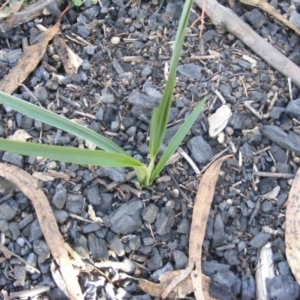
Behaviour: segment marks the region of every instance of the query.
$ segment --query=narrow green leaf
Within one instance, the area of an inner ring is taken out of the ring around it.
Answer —
[[[110,153],[105,151],[99,150],[92,150],[75,148],[69,147],[55,146],[25,142],[20,142],[7,140],[0,138],[0,150],[15,153],[22,155],[31,156],[39,156],[55,160],[78,164],[99,166],[106,167],[122,167],[143,168],[147,167],[137,160],[127,155],[116,153]]]
[[[205,105],[206,99],[203,99],[197,106],[194,110],[188,117],[179,129],[171,140],[165,151],[161,157],[153,172],[151,177],[150,184],[154,183],[153,182],[160,173],[176,150],[190,129],[194,123]]]
[[[168,120],[171,106],[173,98],[173,92],[175,84],[176,72],[180,56],[185,35],[185,31],[187,26],[191,9],[193,4],[193,0],[186,0],[183,9],[177,32],[172,55],[169,74],[165,89],[162,98],[161,102],[158,108],[158,112],[155,117],[156,121],[150,129],[150,149],[152,157],[156,156],[161,146],[166,131],[166,127]]]
[[[114,143],[104,137],[89,129],[75,123],[65,118],[45,109],[32,104],[7,94],[0,91],[0,102],[17,111],[23,114],[70,133],[90,142],[102,149],[106,151],[124,154],[124,155],[128,155],[124,150]]]
[[[156,134],[153,128],[155,125],[157,121],[157,119],[158,107],[154,109],[151,120],[150,124],[149,137],[149,150],[150,156],[151,158],[155,158],[156,155],[155,150],[154,144],[155,138],[155,134]]]

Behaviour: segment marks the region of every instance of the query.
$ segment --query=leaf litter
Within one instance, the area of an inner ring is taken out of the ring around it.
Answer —
[[[0,166],[0,176],[10,181],[20,189],[24,194],[27,197],[31,200],[36,212],[38,220],[48,246],[55,261],[59,267],[60,274],[63,279],[69,299],[84,299],[76,276],[76,272],[69,257],[67,249],[63,246],[65,242],[60,232],[54,215],[47,198],[39,186],[36,179],[23,170],[15,166],[1,163]]]
[[[208,291],[209,288],[210,278],[201,273],[201,264],[202,246],[205,234],[206,226],[215,189],[221,165],[227,159],[232,157],[232,155],[228,155],[218,159],[207,169],[200,182],[195,200],[193,214],[189,243],[189,260],[187,269],[167,272],[161,275],[159,278],[160,283],[155,283],[145,280],[140,280],[140,286],[143,290],[145,292],[154,297],[162,297],[163,300],[168,297],[172,298],[183,299],[189,294],[194,292],[196,300],[200,300],[209,299],[213,300]]]

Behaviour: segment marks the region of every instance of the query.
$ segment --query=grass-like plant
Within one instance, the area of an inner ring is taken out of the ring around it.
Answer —
[[[63,130],[92,143],[103,150],[94,150],[38,144],[34,143],[12,141],[4,139],[0,139],[0,150],[2,150],[23,155],[35,156],[39,156],[71,163],[109,167],[130,167],[134,169],[141,187],[145,187],[150,186],[163,169],[184,138],[199,115],[205,104],[205,99],[201,101],[181,126],[168,145],[156,165],[156,158],[162,144],[165,134],[171,106],[173,98],[173,93],[176,77],[176,72],[184,39],[190,12],[193,2],[192,0],[186,0],[182,13],[177,33],[170,65],[169,74],[160,104],[154,111],[151,121],[150,128],[150,140],[149,144],[150,160],[149,165],[145,165],[139,161],[133,158],[125,151],[117,145],[106,138],[89,129],[74,123],[69,120],[54,113],[22,100],[7,94],[0,92],[0,102],[23,114]]]

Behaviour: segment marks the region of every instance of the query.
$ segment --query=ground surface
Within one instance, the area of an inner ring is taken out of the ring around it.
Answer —
[[[274,267],[276,276],[268,285],[271,299],[297,299],[300,289],[292,276],[286,260],[284,238],[285,206],[291,183],[290,178],[256,176],[255,172],[288,173],[291,179],[298,169],[300,149],[299,136],[300,108],[299,89],[292,84],[290,93],[287,79],[272,69],[231,34],[219,35],[207,18],[202,40],[199,40],[199,23],[189,29],[180,63],[174,101],[165,142],[167,145],[181,121],[205,95],[208,99],[206,109],[182,144],[182,149],[188,153],[201,171],[215,155],[233,153],[234,157],[223,164],[217,185],[203,245],[203,273],[213,278],[210,290],[212,296],[221,299],[255,299],[255,273],[260,249],[270,241],[272,247]],[[167,270],[182,269],[187,265],[188,243],[194,197],[202,175],[198,176],[185,159],[181,158],[167,167],[154,187],[141,193],[134,189],[133,180],[110,191],[106,186],[112,182],[123,182],[129,170],[122,170],[86,167],[41,159],[1,153],[2,161],[15,164],[29,172],[54,170],[70,175],[70,180],[57,179],[42,184],[52,206],[63,237],[88,265],[91,271],[80,273],[80,283],[87,299],[154,299],[142,291],[134,277],[157,281],[159,275]],[[83,61],[76,75],[67,76],[55,48],[51,42],[42,61],[15,94],[25,100],[36,103],[70,119],[74,119],[113,140],[138,159],[147,162],[147,139],[148,125],[152,110],[159,102],[165,82],[164,69],[170,58],[182,1],[171,1],[161,4],[156,1],[128,2],[103,0],[100,5],[86,1],[83,7],[71,9],[62,22],[60,36]],[[45,243],[30,201],[17,190],[6,196],[9,189],[3,184],[0,212],[1,237],[9,249],[40,270],[41,274],[27,270],[16,257],[1,262],[0,288],[10,292],[26,290],[38,285],[52,288],[47,294],[50,299],[66,299],[58,288],[49,270],[52,259]],[[79,147],[84,146],[84,141],[1,106],[0,111],[0,135],[7,138],[18,129],[26,130],[34,142]],[[236,1],[234,10],[275,47],[296,63],[300,62],[299,37],[253,7],[242,5]],[[33,44],[37,35],[36,24],[51,27],[58,18],[44,15],[7,33],[0,33],[0,80],[6,75],[22,54],[22,38],[27,37]],[[210,137],[208,119],[222,104],[216,90],[222,95],[232,114],[220,137]],[[98,261],[114,261],[123,263],[97,271],[90,266]],[[271,1],[282,14],[290,14],[290,3]],[[102,225],[89,221],[89,206],[103,219]],[[249,105],[259,113],[259,118],[245,107],[245,101],[252,101]],[[190,24],[199,17],[201,11],[195,6]],[[195,299],[192,294],[185,299]]]

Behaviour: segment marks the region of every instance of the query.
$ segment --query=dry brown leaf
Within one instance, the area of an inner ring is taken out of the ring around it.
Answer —
[[[55,37],[53,41],[53,45],[64,66],[65,71],[67,75],[71,75],[76,74],[78,69],[82,63],[83,61],[79,56],[72,51],[64,41],[64,40],[59,37]]]
[[[9,94],[13,93],[18,87],[22,83],[26,80],[27,76],[35,69],[44,55],[46,51],[48,44],[59,31],[60,23],[61,18],[60,18],[57,23],[46,31],[41,33],[36,44],[30,46],[26,46],[22,57],[14,68],[12,68],[8,75],[4,79],[0,81],[0,91],[5,92]],[[68,7],[61,15],[61,17],[70,9]],[[26,39],[24,41],[28,42]]]
[[[11,1],[9,5],[10,6],[5,7],[4,9],[0,11],[0,19],[3,19],[8,17],[12,14],[19,11],[23,4],[24,0],[20,0],[22,1]]]
[[[52,255],[58,265],[66,286],[69,295],[69,299],[76,300],[83,300],[83,296],[73,267],[67,251],[64,245],[64,240],[58,228],[54,215],[47,198],[38,185],[38,181],[23,170],[15,166],[0,163],[0,176],[10,181],[18,187],[24,194],[27,197],[31,200],[36,212],[38,220],[46,241],[50,249]]]
[[[300,228],[300,169],[298,169],[297,173],[294,179],[290,190],[286,208],[286,225],[285,234],[286,254],[288,262],[294,276],[300,285],[300,248],[299,244]]]
[[[18,129],[20,130],[16,130],[13,135],[12,135],[8,137],[7,136],[7,140],[18,141],[25,142],[30,138],[31,138],[33,137],[29,135],[28,132],[23,129]]]
[[[198,275],[201,274],[201,266],[202,246],[205,234],[206,226],[212,201],[219,172],[221,166],[224,161],[233,155],[227,155],[229,156],[222,157],[215,161],[207,170],[203,176],[199,185],[194,206],[192,222],[190,234],[189,245],[189,267],[195,269],[192,273],[192,278],[195,296],[197,300],[204,299],[204,297],[201,279],[202,277]]]
[[[143,290],[145,292],[149,295],[155,297],[160,297],[172,281],[173,280],[178,276],[182,276],[182,274],[187,270],[178,270],[174,271],[166,272],[159,277],[159,283],[155,283],[145,280],[140,280],[139,283],[140,286]],[[193,292],[193,288],[190,276],[188,276],[185,280],[181,282],[169,293],[168,297],[172,298],[173,299],[179,299],[179,294],[185,296],[182,299],[187,295]]]

